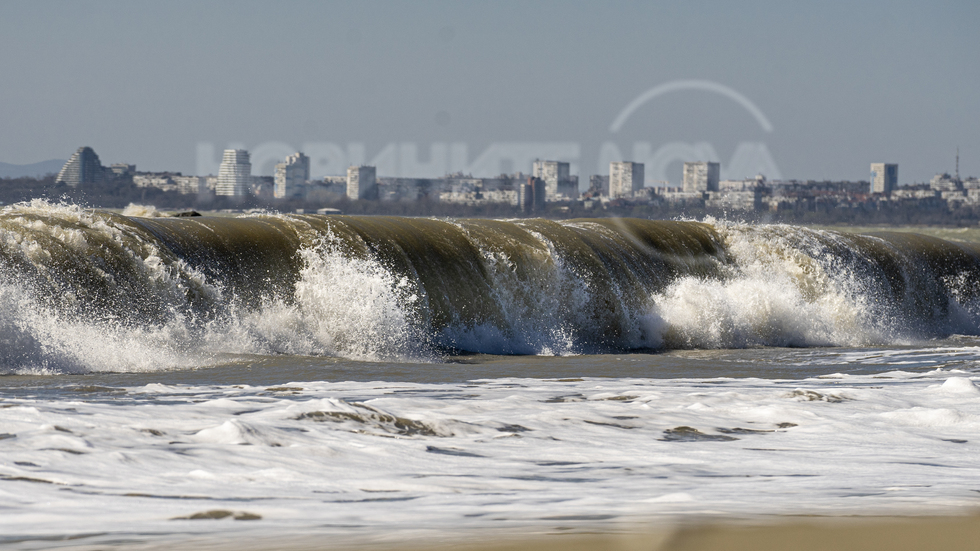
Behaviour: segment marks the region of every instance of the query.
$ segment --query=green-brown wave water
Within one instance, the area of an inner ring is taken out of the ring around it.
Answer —
[[[980,251],[976,246],[908,233],[855,234],[777,225],[748,226],[734,223],[627,219],[531,220],[444,220],[416,218],[269,214],[234,217],[140,218],[38,201],[5,208],[0,214],[0,341],[5,372],[33,369],[80,371],[143,369],[155,364],[189,365],[222,353],[288,354],[373,359],[435,360],[460,353],[519,354],[582,354],[649,349],[853,345],[908,342],[935,337],[980,333]],[[103,346],[87,345],[96,333]]]

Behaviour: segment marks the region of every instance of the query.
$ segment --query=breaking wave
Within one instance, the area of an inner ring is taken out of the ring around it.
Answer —
[[[460,352],[503,354],[585,354],[636,349],[855,345],[908,342],[957,333],[980,334],[980,249],[913,234],[858,235],[777,225],[752,226],[718,221],[692,222],[623,219],[498,221],[302,215],[180,218],[129,216],[36,200],[0,210],[0,373],[42,373],[150,370],[208,365],[221,353],[325,355],[367,360],[391,359],[429,361]]]

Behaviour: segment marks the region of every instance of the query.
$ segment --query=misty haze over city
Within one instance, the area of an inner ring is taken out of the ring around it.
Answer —
[[[976,22],[980,11],[974,3],[837,2],[803,5],[768,2],[687,2],[680,4],[552,2],[483,4],[447,2],[268,3],[252,2],[38,2],[3,2],[0,23],[0,124],[0,161],[18,165],[67,158],[81,145],[92,146],[106,164],[126,162],[145,170],[199,174],[216,169],[223,149],[240,147],[251,150],[255,174],[272,175],[274,163],[295,150],[311,155],[311,177],[344,174],[347,164],[374,163],[380,176],[435,177],[457,170],[483,176],[529,170],[535,157],[568,161],[584,183],[591,173],[605,174],[610,160],[646,162],[648,185],[681,185],[681,160],[718,160],[725,178],[746,178],[762,172],[770,179],[867,180],[869,162],[900,163],[900,184],[925,182],[939,172],[952,172],[958,146],[963,174],[980,173],[980,135],[972,127],[979,114]]]

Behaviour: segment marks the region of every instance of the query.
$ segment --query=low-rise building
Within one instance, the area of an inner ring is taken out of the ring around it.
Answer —
[[[178,175],[171,178],[176,185],[176,188],[179,193],[187,195],[203,193],[207,191],[207,177],[201,176],[186,176]]]
[[[915,200],[934,199],[939,198],[941,192],[930,187],[916,186],[906,186],[893,190],[890,198],[893,200]]]
[[[437,180],[420,178],[379,178],[377,181],[377,199],[384,201],[417,201],[430,196],[434,187],[436,195],[440,193]]]
[[[108,169],[115,178],[121,178],[130,177],[136,174],[136,165],[134,165],[123,163],[116,163],[109,166]]]
[[[137,187],[146,188],[157,188],[166,191],[177,191],[178,187],[176,183],[173,179],[174,174],[166,173],[138,173],[132,176],[132,181]]]
[[[943,173],[935,176],[930,180],[930,188],[934,190],[942,192],[959,190],[963,189],[963,182],[958,177],[952,176],[947,173]]]
[[[664,188],[658,188],[658,193],[665,203],[675,208],[702,208],[705,206],[706,192],[698,191],[693,192],[687,191],[682,188],[672,187],[666,187]]]
[[[762,209],[763,189],[757,188],[745,190],[730,190],[707,192],[707,198],[704,203],[707,208],[713,208],[731,210],[735,210],[754,211]]]
[[[718,191],[749,191],[759,189],[761,190],[767,188],[767,182],[765,176],[761,175],[757,175],[756,177],[739,180],[719,180]]]

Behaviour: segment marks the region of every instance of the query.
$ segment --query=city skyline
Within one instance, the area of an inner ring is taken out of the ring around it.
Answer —
[[[118,192],[127,186],[195,196],[194,203],[209,204],[217,197],[229,197],[240,206],[248,197],[267,202],[275,209],[290,203],[297,213],[305,213],[309,205],[316,205],[316,212],[340,210],[319,205],[343,200],[400,203],[423,201],[472,206],[507,205],[518,208],[526,214],[544,212],[547,203],[559,203],[559,210],[584,209],[635,206],[753,211],[827,212],[838,208],[866,210],[918,208],[960,217],[975,215],[980,204],[980,178],[960,176],[958,155],[955,174],[937,174],[926,184],[898,187],[898,163],[870,163],[870,180],[826,182],[770,179],[761,174],[743,179],[723,177],[720,163],[709,161],[683,162],[683,187],[645,185],[645,164],[626,161],[610,161],[607,175],[590,174],[587,189],[581,190],[579,174],[572,174],[570,162],[535,159],[530,175],[522,172],[478,178],[458,172],[434,178],[413,176],[378,176],[377,167],[363,164],[347,166],[346,175],[310,179],[310,158],[301,152],[292,153],[276,164],[275,177],[252,174],[251,152],[243,149],[224,149],[217,176],[183,175],[178,172],[139,172],[134,165],[118,162],[106,168],[92,148],[83,146],[65,163],[54,182],[74,187],[107,183]]]
[[[407,6],[395,3],[167,3],[92,1],[67,4],[44,2],[0,4],[0,91],[5,99],[0,109],[0,163],[23,164],[66,158],[81,144],[91,145],[109,163],[127,161],[147,170],[198,173],[200,144],[212,144],[217,163],[224,148],[246,148],[258,158],[263,144],[282,144],[297,152],[309,143],[335,147],[347,164],[371,163],[393,143],[392,158],[450,168],[464,143],[469,166],[497,144],[549,144],[570,153],[574,173],[589,175],[611,160],[646,161],[648,185],[658,172],[649,159],[674,155],[665,176],[675,186],[681,181],[681,156],[692,151],[727,168],[740,152],[753,159],[767,153],[783,179],[848,180],[867,179],[869,159],[901,163],[901,183],[925,182],[938,172],[953,172],[956,147],[960,148],[962,174],[980,174],[980,138],[970,123],[978,119],[980,72],[973,61],[979,47],[969,23],[980,15],[978,6],[961,2],[931,4],[868,2],[857,5],[784,6],[771,1],[730,5],[695,1],[682,6],[615,3],[605,6],[548,2],[483,5],[427,2]],[[258,165],[255,173],[272,175],[275,162]],[[629,108],[651,92],[655,96],[620,118]],[[309,151],[312,174],[324,168]],[[556,23],[545,28],[535,23],[548,16]],[[436,161],[442,146],[447,154],[442,166]]]
[[[333,181],[345,174],[314,175],[310,169],[310,158],[301,150],[279,156],[266,156],[265,161],[275,161],[274,175],[254,171],[251,151],[242,147],[221,150],[221,160],[213,164],[213,170],[199,170],[186,176],[200,178],[228,179],[231,172],[238,183],[224,185],[241,188],[245,183],[237,178],[253,177],[267,179],[275,184],[277,199],[291,195],[293,186],[318,180]],[[727,176],[722,163],[695,156],[696,160],[683,162],[683,173],[681,182],[658,181],[653,186],[643,176],[645,164],[620,158],[611,162],[588,175],[590,179],[598,176],[621,181],[610,189],[618,189],[628,181],[630,192],[646,188],[683,188],[687,192],[690,180],[704,181],[698,185],[698,190],[715,190],[718,181],[747,181],[766,180],[805,183],[820,183],[813,179],[770,177],[761,172],[751,176]],[[590,187],[572,162],[535,158],[527,172],[522,169],[490,173],[478,176],[463,170],[439,172],[435,175],[420,173],[379,173],[377,176],[392,179],[493,179],[499,177],[513,177],[534,176],[549,184],[549,198],[561,193],[571,198]],[[73,186],[99,181],[103,174],[155,176],[183,176],[183,171],[171,170],[153,171],[137,170],[137,165],[123,162],[103,165],[97,153],[89,146],[81,146],[66,160],[52,160],[48,163],[59,162],[59,170],[50,170],[56,182],[66,182]],[[887,193],[900,186],[897,174],[898,163],[879,163],[870,164],[870,193]],[[953,171],[938,171],[929,181],[949,177],[960,178],[958,150]],[[352,169],[369,168],[377,173],[378,165],[366,162],[347,163],[344,172],[348,178]],[[693,176],[688,170],[711,171]],[[911,186],[925,184],[925,181],[905,184]],[[218,195],[241,195],[229,192]],[[887,177],[883,176],[885,169],[889,170]],[[969,175],[963,176],[969,179],[977,179]],[[854,182],[846,180],[836,180],[840,182]],[[286,144],[277,144],[282,149]],[[70,179],[65,174],[74,174]],[[91,168],[83,169],[89,163]]]

